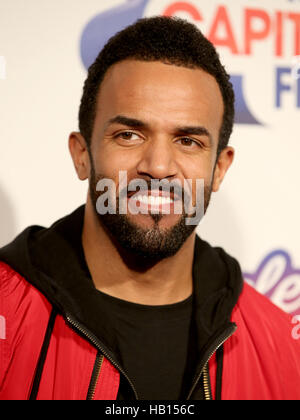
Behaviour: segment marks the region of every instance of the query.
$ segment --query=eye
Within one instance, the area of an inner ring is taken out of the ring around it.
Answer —
[[[140,140],[140,137],[135,133],[130,131],[126,131],[124,132],[118,133],[116,136],[116,138],[119,138],[123,140],[130,141]]]
[[[181,145],[189,148],[194,147],[201,147],[201,145],[196,141],[191,138],[187,137],[181,137],[181,138],[177,140],[177,144],[179,142]]]

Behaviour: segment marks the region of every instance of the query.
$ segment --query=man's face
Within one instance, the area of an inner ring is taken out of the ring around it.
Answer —
[[[90,188],[90,196],[96,213],[96,202],[101,193],[96,191],[97,182],[105,177],[115,182],[117,194],[117,203],[123,188],[120,184],[119,171],[125,171],[127,175],[127,183],[137,178],[146,181],[149,188],[152,180],[175,181],[184,187],[184,180],[192,180],[192,190],[182,192],[189,195],[194,206],[197,201],[196,180],[203,180],[205,188],[204,209],[208,206],[211,191],[217,190],[226,170],[216,165],[216,156],[220,130],[222,123],[224,109],[222,96],[216,80],[210,75],[199,69],[192,69],[156,62],[144,62],[132,60],[126,60],[111,67],[103,80],[99,93],[90,153],[91,161]],[[183,214],[175,214],[173,200],[180,197],[152,191],[153,195],[160,194],[166,195],[163,202],[168,204],[168,214],[162,211],[164,204],[160,201],[154,214],[150,190],[141,192],[144,199],[137,203],[144,211],[139,214],[132,214],[128,206],[127,214],[101,215],[97,213],[100,224],[124,247],[136,254],[154,258],[174,255],[196,228],[185,223],[188,213],[183,209]],[[130,201],[131,191],[126,198]],[[231,155],[228,151],[223,156]]]

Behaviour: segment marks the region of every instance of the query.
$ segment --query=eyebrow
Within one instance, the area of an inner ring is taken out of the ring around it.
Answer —
[[[208,137],[211,145],[213,143],[212,136],[208,130],[205,127],[201,126],[186,126],[182,127],[178,127],[175,131],[178,135],[198,135],[203,136],[203,135]]]
[[[121,115],[117,115],[117,116],[111,119],[105,124],[105,128],[113,124],[119,124],[127,126],[133,128],[147,128],[148,126],[147,124],[137,119],[132,118]]]
[[[146,123],[140,120],[122,115],[118,115],[111,119],[105,124],[105,128],[113,124],[119,124],[124,125],[128,127],[135,128],[140,128],[149,129],[149,125]],[[182,126],[174,128],[174,132],[177,135],[196,135],[207,136],[209,140],[211,145],[213,144],[212,136],[206,128],[202,126]]]

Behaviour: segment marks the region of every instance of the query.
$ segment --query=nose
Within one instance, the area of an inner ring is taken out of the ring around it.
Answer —
[[[163,179],[176,177],[178,173],[178,168],[175,159],[174,151],[172,146],[173,146],[169,139],[168,139],[162,137],[151,140],[149,140],[148,144],[144,147],[143,154],[137,166],[137,171],[139,175],[144,177],[147,176],[153,179]]]

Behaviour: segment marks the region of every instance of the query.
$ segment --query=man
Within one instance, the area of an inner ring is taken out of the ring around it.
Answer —
[[[80,132],[70,134],[69,146],[78,177],[82,180],[89,179],[89,192],[86,204],[48,229],[36,226],[29,228],[0,252],[0,272],[1,290],[0,313],[6,320],[6,338],[1,340],[0,399],[190,400],[214,399],[296,399],[300,397],[300,345],[292,339],[290,318],[265,298],[243,283],[239,264],[221,249],[213,248],[195,234],[196,225],[209,205],[211,193],[217,191],[233,160],[234,151],[228,144],[234,117],[234,96],[231,84],[214,48],[193,25],[176,18],[155,17],[140,20],[111,39],[91,67],[85,84],[79,115]]]

